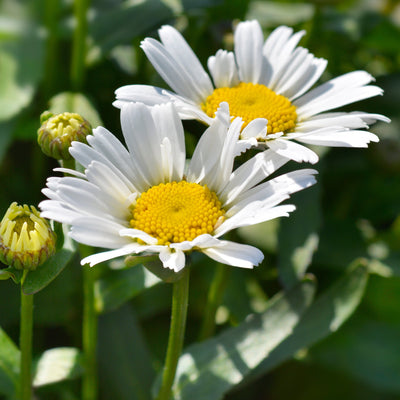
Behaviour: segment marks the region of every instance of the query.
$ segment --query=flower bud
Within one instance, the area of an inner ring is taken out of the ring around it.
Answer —
[[[34,270],[51,256],[55,253],[55,248],[56,236],[49,224],[45,219],[41,218],[39,212],[35,207],[26,205],[18,206],[16,202],[13,202],[8,209],[0,224],[0,261],[7,265],[12,266],[17,269],[21,269]]]
[[[72,157],[68,151],[72,141],[78,141],[86,143],[86,136],[92,133],[92,129],[90,123],[78,114],[76,113],[65,112],[61,114],[53,115],[50,111],[45,111],[41,116],[41,126],[38,131],[38,142],[43,152],[49,156],[59,160],[70,160]]]

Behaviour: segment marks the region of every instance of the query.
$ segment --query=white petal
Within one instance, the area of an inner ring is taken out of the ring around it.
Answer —
[[[281,139],[274,139],[266,142],[267,146],[272,150],[281,156],[289,158],[297,162],[309,162],[315,164],[319,159],[317,154],[311,150],[306,147],[289,140]]]
[[[145,232],[137,229],[133,229],[129,228],[130,229],[121,229],[119,232],[120,236],[132,238],[130,239],[139,239],[143,241],[147,244],[153,245],[157,244],[158,240]]]
[[[318,113],[329,110],[361,100],[369,98],[377,95],[381,95],[383,91],[378,87],[369,85],[364,86],[373,80],[372,76],[364,71],[354,71],[331,80],[317,87],[296,100],[293,104],[297,107],[297,112],[300,121]]]
[[[219,262],[229,265],[244,268],[252,268],[257,265],[261,263],[264,257],[263,253],[258,249],[252,246],[237,243],[228,241],[220,241],[220,245],[217,247],[212,247],[205,249],[201,251],[211,258]]]
[[[268,123],[267,119],[262,118],[258,118],[253,120],[242,130],[240,137],[243,139],[249,138],[253,137],[260,140],[266,138],[267,130],[267,123]]]
[[[234,53],[219,49],[215,56],[209,57],[208,62],[208,69],[209,69],[216,87],[231,87],[235,86],[239,84],[239,80],[237,67],[235,62]]]
[[[246,82],[259,83],[263,66],[263,57],[262,53],[263,41],[263,34],[260,26],[257,21],[253,20],[254,21],[247,21],[239,23],[234,34],[234,45],[235,55],[238,66],[240,80]]]
[[[208,129],[203,133],[198,142],[191,159],[187,174],[187,180],[191,182],[201,183],[205,177],[211,174],[219,161],[223,146],[225,141],[226,135],[230,122],[229,108],[227,103],[223,102],[218,110],[215,118]]]
[[[163,164],[164,178],[168,181],[181,180],[183,175],[185,164],[186,155],[183,126],[177,112],[171,103],[161,107],[153,107],[151,111],[155,124],[157,134],[161,144],[161,160]]]
[[[91,255],[81,260],[81,265],[89,264],[91,267],[99,263],[122,256],[126,256],[130,254],[136,254],[147,250],[149,246],[140,245],[136,243],[132,243],[121,248]]]
[[[184,252],[178,249],[173,251],[169,248],[169,247],[165,246],[164,247],[160,252],[159,257],[163,264],[164,268],[168,268],[174,270],[175,272],[179,272],[181,270],[185,267],[185,256]]]
[[[140,103],[126,103],[121,111],[121,125],[126,142],[129,149],[132,161],[135,162],[143,177],[149,184],[150,187],[166,181],[168,177],[168,171],[163,171],[161,145],[163,138],[161,138],[158,131],[150,108]],[[171,112],[173,106],[169,103],[156,106],[160,108],[159,112],[167,114]],[[176,132],[170,134],[174,136]]]
[[[178,58],[174,55],[164,46],[159,42],[151,38],[147,38],[142,42],[141,46],[149,60],[157,71],[169,86],[176,92],[198,103],[204,101],[207,96],[212,93],[213,88],[210,80],[210,88],[208,89],[197,82],[196,77],[192,72],[186,63],[182,62],[185,57],[189,56],[186,51],[188,47],[181,47],[180,49],[181,53]]]
[[[210,78],[202,66],[198,58],[182,36],[176,29],[171,26],[165,25],[159,31],[159,35],[162,42],[167,50],[190,76],[194,78],[197,90],[203,99],[213,92],[213,87]]]
[[[70,229],[70,236],[78,242],[91,246],[107,248],[117,248],[127,244],[131,243],[131,239],[119,236],[119,231],[124,228],[124,226],[105,219],[97,218],[95,217],[83,216],[74,220]]]
[[[116,99],[113,105],[118,108],[122,108],[122,105],[126,102],[140,102],[150,106],[163,103],[167,103],[170,101],[168,95],[167,96],[168,91],[158,87],[146,85],[126,85],[119,88],[115,91]]]
[[[345,128],[357,129],[358,128],[368,128],[373,123],[377,121],[390,122],[390,119],[380,114],[372,114],[361,112],[352,112],[348,113],[342,112],[337,112],[335,113],[325,113],[312,117],[307,120],[296,125],[296,132],[300,132],[304,133],[313,131],[319,128],[338,126]],[[290,133],[287,137],[291,136]],[[298,136],[296,135],[292,137]]]
[[[369,142],[379,142],[379,138],[374,134],[368,131],[354,130],[343,129],[335,130],[331,128],[323,128],[310,133],[305,134],[296,138],[296,140],[310,144],[334,147],[352,147],[367,148]]]
[[[173,243],[169,246],[174,249],[178,249],[183,251],[187,251],[193,249],[194,247],[198,248],[202,248],[211,247],[217,245],[220,241],[209,234],[203,234],[201,235],[196,237],[194,240],[190,241],[186,241],[179,243]]]
[[[281,156],[271,150],[266,150],[265,152],[259,153],[243,164],[232,173],[226,186],[220,195],[220,199],[224,199],[223,207],[225,207],[233,201],[234,201],[239,194],[243,193],[256,185],[289,161],[289,159]]]
[[[291,28],[284,26],[280,26],[271,33],[265,42],[263,49],[266,67],[265,68],[266,72],[264,75],[264,81],[259,82],[271,88],[273,90],[275,90],[275,86],[280,77],[285,71],[287,66],[290,62],[293,52],[301,38],[305,33],[305,31],[300,31],[292,35],[293,31]]]

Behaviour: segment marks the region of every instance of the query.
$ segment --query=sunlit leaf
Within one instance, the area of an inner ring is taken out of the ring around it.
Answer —
[[[365,261],[358,261],[349,267],[345,275],[320,295],[308,309],[290,336],[276,347],[251,375],[251,379],[266,373],[279,365],[283,362],[293,357],[295,353],[302,349],[309,347],[338,329],[349,317],[355,310],[359,304],[364,293],[368,276],[368,270]]]
[[[89,100],[82,93],[62,92],[51,98],[49,102],[49,110],[54,113],[73,112],[80,114],[84,118],[89,121],[93,128],[102,125],[101,119],[97,111]]]
[[[18,381],[19,373],[19,365],[20,353],[17,347],[14,343],[0,327],[0,394],[4,394],[11,397],[15,390]]]
[[[177,374],[173,388],[174,399],[213,400],[222,399],[224,393],[239,383],[271,353],[292,331],[311,302],[314,294],[315,287],[313,281],[306,279],[287,294],[280,293],[271,300],[269,308],[264,313],[253,315],[237,327],[228,329],[216,337],[188,347],[181,357],[178,365]]]
[[[82,361],[82,357],[79,350],[75,348],[63,347],[65,348],[56,348],[45,351],[38,360],[36,364],[33,381],[33,386],[38,387],[66,380],[75,378],[82,374],[83,370]]]
[[[280,281],[285,287],[289,288],[298,282],[304,275],[312,260],[313,255],[317,248],[319,240],[318,232],[320,227],[321,212],[320,207],[320,193],[319,186],[317,185],[312,188],[300,193],[296,195],[295,199],[296,209],[289,218],[282,219],[279,232],[278,241],[278,246],[279,250],[278,257],[278,272]]]

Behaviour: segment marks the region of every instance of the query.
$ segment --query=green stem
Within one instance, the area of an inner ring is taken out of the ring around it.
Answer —
[[[215,272],[208,294],[207,302],[205,307],[202,324],[200,331],[199,340],[204,340],[212,336],[215,330],[215,321],[216,313],[218,308],[222,302],[223,297],[231,268],[227,267],[228,266],[222,264],[218,264],[216,268]]]
[[[32,353],[32,341],[33,319],[33,295],[27,295],[23,293],[22,284],[29,270],[24,270],[24,274],[21,283],[21,293],[20,336],[20,397],[19,395],[20,400],[31,400],[32,396],[32,377],[31,373]]]
[[[86,50],[87,25],[87,12],[89,4],[89,0],[74,0],[74,13],[76,24],[73,37],[72,59],[71,64],[71,83],[73,91],[79,91],[82,87],[84,79],[85,66]]]
[[[181,279],[173,283],[173,295],[172,302],[171,321],[166,359],[163,371],[162,382],[160,390],[156,399],[159,400],[166,400],[170,399],[172,385],[174,381],[177,366],[183,345],[186,322],[189,288],[189,267],[185,267]]]
[[[97,373],[97,356],[96,352],[97,348],[97,316],[95,308],[94,290],[95,276],[96,271],[88,266],[83,266],[83,293],[84,297],[83,314],[83,329],[82,333],[83,339],[83,348],[85,371],[82,383],[82,400],[95,400],[97,397],[98,388]]]

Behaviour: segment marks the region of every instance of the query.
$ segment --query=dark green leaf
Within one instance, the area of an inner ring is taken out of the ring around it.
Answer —
[[[98,356],[99,360],[100,390],[104,398],[116,400],[151,400],[150,387],[154,377],[154,373],[151,362],[150,355],[143,337],[135,315],[129,306],[125,305],[114,312],[102,315],[99,320],[99,349],[102,349]]]
[[[172,10],[159,0],[145,0],[145,1],[133,3],[125,2],[113,7],[98,13],[90,25],[90,32],[94,39],[96,45],[100,46],[102,52],[107,53],[117,45],[126,44],[130,43],[137,36],[142,35],[159,26],[173,16]]]
[[[271,299],[269,308],[262,314],[253,315],[237,327],[228,329],[218,336],[203,342],[188,347],[180,359],[173,391],[175,399],[212,400],[222,399],[224,393],[239,383],[270,354],[270,352],[290,334],[311,302],[314,294],[315,288],[314,282],[306,278],[302,283],[286,294],[281,293]]]
[[[43,353],[37,361],[34,374],[33,383],[33,387],[38,387],[59,382],[66,380],[75,378],[81,375],[83,371],[82,358],[79,350],[75,348],[63,347],[48,350]]]
[[[64,236],[64,243],[63,247],[34,271],[29,272],[22,286],[22,288],[25,294],[34,294],[40,291],[55,279],[67,265],[76,251],[74,243],[66,233]],[[66,226],[65,229],[69,229]]]

